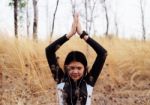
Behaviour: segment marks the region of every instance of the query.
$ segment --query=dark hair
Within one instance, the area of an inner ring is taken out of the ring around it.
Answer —
[[[65,66],[69,64],[73,61],[75,61],[79,62],[83,64],[85,69],[87,68],[87,60],[85,56],[82,52],[78,51],[71,51],[67,56],[65,60],[64,65]]]

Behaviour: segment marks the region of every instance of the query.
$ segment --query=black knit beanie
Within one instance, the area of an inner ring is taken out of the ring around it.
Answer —
[[[78,51],[71,51],[67,56],[64,63],[64,66],[69,64],[73,61],[76,61],[82,63],[84,66],[85,69],[87,66],[87,60],[85,56],[82,52]]]

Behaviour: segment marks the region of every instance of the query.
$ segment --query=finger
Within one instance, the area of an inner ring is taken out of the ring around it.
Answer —
[[[75,16],[74,19],[74,24],[78,23],[77,22],[77,16]]]
[[[77,25],[77,17],[75,15],[73,22],[74,25]]]
[[[75,15],[75,17],[78,17],[78,12],[76,12]]]
[[[75,29],[77,24],[75,19],[72,24],[72,28]]]
[[[74,16],[75,22],[77,22],[78,17],[78,13],[75,13],[75,18]]]

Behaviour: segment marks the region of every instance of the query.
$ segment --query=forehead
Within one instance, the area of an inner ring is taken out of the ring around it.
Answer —
[[[67,66],[85,66],[83,64],[77,61],[73,61]]]

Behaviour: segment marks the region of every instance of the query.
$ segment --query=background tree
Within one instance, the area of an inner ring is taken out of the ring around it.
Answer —
[[[37,5],[38,1],[37,0],[33,0],[33,6],[34,14],[33,27],[33,39],[36,40],[37,40],[37,34],[38,20],[38,9]]]
[[[101,3],[103,7],[105,12],[106,22],[106,30],[105,35],[108,36],[109,26],[109,25],[108,12],[106,2],[106,0],[100,0],[100,4]]]
[[[82,2],[84,5],[84,12],[81,12],[80,16],[83,18],[85,25],[85,29],[89,34],[90,35],[91,35],[92,25],[94,29],[94,20],[96,17],[96,15],[94,13],[96,7],[97,1],[98,0],[83,0],[83,2]]]
[[[114,3],[114,5],[112,9],[113,18],[114,28],[115,32],[112,34],[115,34],[117,38],[119,36],[118,33],[119,35],[118,30],[118,22],[119,20],[118,15],[118,10],[117,12],[118,8],[118,5],[116,1],[118,0],[115,0]]]
[[[49,37],[49,22],[50,24],[49,17],[49,0],[46,0],[46,32],[47,30],[46,34],[47,33],[46,37]]]
[[[14,0],[14,30],[16,38],[18,38],[18,17],[17,19],[18,15],[18,0]]]
[[[9,6],[13,6],[14,12],[14,33],[16,38],[18,38],[18,0],[12,0],[9,2]]]
[[[27,4],[26,2],[26,23],[27,33],[27,37],[29,37],[29,29],[30,25],[29,14],[29,0],[26,0]]]
[[[90,3],[89,8],[89,12],[90,12],[89,16],[90,14],[89,25],[88,30],[89,34],[91,34],[92,24],[94,24],[94,20],[96,17],[95,15],[94,17],[94,12],[97,2],[97,0],[88,0],[90,1],[89,5]],[[94,26],[93,29],[94,31]]]
[[[22,16],[24,12],[24,9],[26,5],[26,2],[23,0],[12,0],[8,3],[10,4],[8,5],[12,7],[13,5],[14,11],[14,33],[16,38],[18,38],[18,25],[19,19],[22,27],[22,22],[23,16]],[[20,12],[20,16],[19,14]]]
[[[142,35],[144,42],[146,40],[146,36],[145,27],[145,21],[144,17],[145,19],[144,10],[144,1],[142,0],[140,0],[140,5],[141,19],[142,31]]]
[[[76,11],[76,0],[72,1],[74,0],[71,0],[72,12],[73,17]]]
[[[56,6],[53,16],[52,27],[51,31],[50,38],[51,39],[53,35],[55,22],[55,18],[57,11],[58,6],[59,4],[59,0],[57,0]]]
[[[85,21],[86,27],[86,31],[88,31],[88,2],[89,1],[85,0],[84,4],[85,10]]]
[[[118,38],[118,24],[117,19],[117,15],[115,13],[114,17],[114,21],[116,33],[115,34]]]

